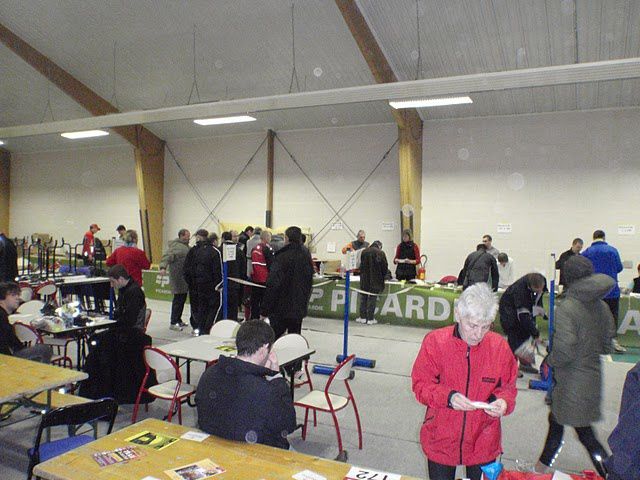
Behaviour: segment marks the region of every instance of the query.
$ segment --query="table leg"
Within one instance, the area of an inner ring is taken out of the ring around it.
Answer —
[[[51,389],[47,389],[47,403],[46,412],[49,412],[51,409],[51,402],[52,402],[51,398],[52,396]],[[51,441],[51,428],[47,428],[46,431],[46,441],[47,443]]]
[[[77,360],[76,358],[77,363],[76,367],[78,371],[82,370],[82,353],[84,345],[83,344],[83,340],[84,336],[76,331],[75,337],[76,335],[77,351]]]

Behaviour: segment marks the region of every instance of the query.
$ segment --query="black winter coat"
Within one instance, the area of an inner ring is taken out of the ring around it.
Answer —
[[[197,242],[195,246],[190,249],[186,257],[184,265],[184,277],[190,289],[198,285],[207,284],[217,286],[222,282],[222,257],[218,249],[214,247],[212,243],[207,240]]]
[[[17,262],[17,250],[15,245],[12,240],[7,237],[3,234],[0,234],[0,281],[7,282],[7,281],[14,282],[18,275]]]
[[[199,428],[208,433],[227,439],[252,443],[258,443],[285,449],[290,448],[286,436],[296,429],[296,416],[289,388],[285,379],[281,377],[267,379],[279,373],[263,367],[235,358],[221,356],[218,362],[206,370],[201,377],[197,388],[196,399]]]
[[[136,328],[143,330],[146,311],[146,304],[145,295],[141,288],[135,281],[131,279],[128,284],[119,290],[114,313],[114,318],[118,323],[115,325],[120,328]]]
[[[499,280],[499,273],[496,258],[492,255],[483,250],[479,250],[468,255],[465,261],[464,266],[459,276],[458,281],[465,289],[473,284],[482,282],[489,283],[493,291],[497,291]]]
[[[380,249],[373,247],[368,247],[361,253],[360,272],[360,286],[362,290],[373,293],[381,293],[384,289],[384,280],[388,270],[388,264],[385,253]]]
[[[312,282],[314,271],[310,254],[306,248],[299,244],[290,243],[286,245],[275,254],[271,266],[261,307],[261,315],[290,319],[303,319],[307,314],[309,300],[312,288]]]

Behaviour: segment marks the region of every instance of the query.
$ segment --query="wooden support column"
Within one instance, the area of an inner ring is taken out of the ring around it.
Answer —
[[[397,110],[392,108],[391,112],[398,126],[399,144],[399,152],[400,208],[404,205],[411,205],[415,211],[412,218],[402,216],[402,228],[412,227],[415,243],[420,243],[421,222],[422,168],[422,135],[423,123],[416,109]],[[334,0],[355,40],[377,83],[392,83],[398,80],[375,37],[367,23],[358,6],[356,0]]]
[[[6,150],[0,148],[0,232],[5,233],[8,237],[10,234],[9,228],[10,224],[10,176],[11,154]]]
[[[159,262],[162,252],[163,216],[164,154],[164,142],[150,131],[141,125],[131,125],[131,126],[117,127],[111,129],[120,135],[134,147],[135,166],[143,244],[152,263]],[[21,58],[93,115],[97,116],[120,112],[117,108],[26,42],[0,23],[0,41]]]
[[[275,157],[274,146],[275,132],[272,130],[268,130],[268,135],[267,142],[268,140],[267,157],[267,189],[266,210],[265,225],[268,229],[273,227],[273,196],[274,174],[274,167]]]

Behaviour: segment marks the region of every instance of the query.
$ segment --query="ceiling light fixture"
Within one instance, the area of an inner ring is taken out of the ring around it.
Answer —
[[[459,97],[450,97],[426,99],[421,99],[397,101],[389,101],[389,105],[395,109],[414,108],[434,107],[463,104],[469,104],[473,103],[472,99],[468,96],[461,96]]]
[[[256,121],[256,118],[246,115],[242,115],[238,116],[222,117],[203,119],[197,119],[193,120],[196,124],[205,126],[212,125],[216,125],[238,123],[249,122]]]
[[[5,143],[4,142],[0,140],[0,145],[4,145]]]
[[[80,139],[96,137],[105,136],[109,135],[109,132],[102,130],[86,130],[88,131],[67,132],[59,134],[64,138],[71,139]]]

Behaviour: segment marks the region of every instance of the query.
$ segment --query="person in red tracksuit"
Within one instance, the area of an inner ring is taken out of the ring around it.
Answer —
[[[140,286],[142,286],[142,270],[150,269],[150,262],[143,250],[137,248],[138,236],[136,230],[128,230],[124,235],[125,245],[118,248],[107,258],[106,265],[110,267],[118,264],[122,264],[131,278]]]
[[[413,391],[418,401],[428,407],[420,435],[421,444],[428,461],[429,479],[434,480],[454,480],[456,465],[465,465],[467,479],[481,480],[481,466],[492,462],[502,453],[500,417],[511,413],[515,409],[517,368],[517,363],[506,341],[499,334],[489,331],[498,309],[497,298],[486,283],[478,283],[466,289],[460,297],[454,311],[455,325],[434,330],[426,335],[412,370]]]
[[[265,230],[260,233],[261,242],[253,248],[251,253],[252,271],[251,278],[252,282],[261,285],[266,285],[274,253],[270,244],[271,238],[271,233]],[[251,297],[251,319],[259,319],[262,301],[265,291],[265,287],[252,286]]]

